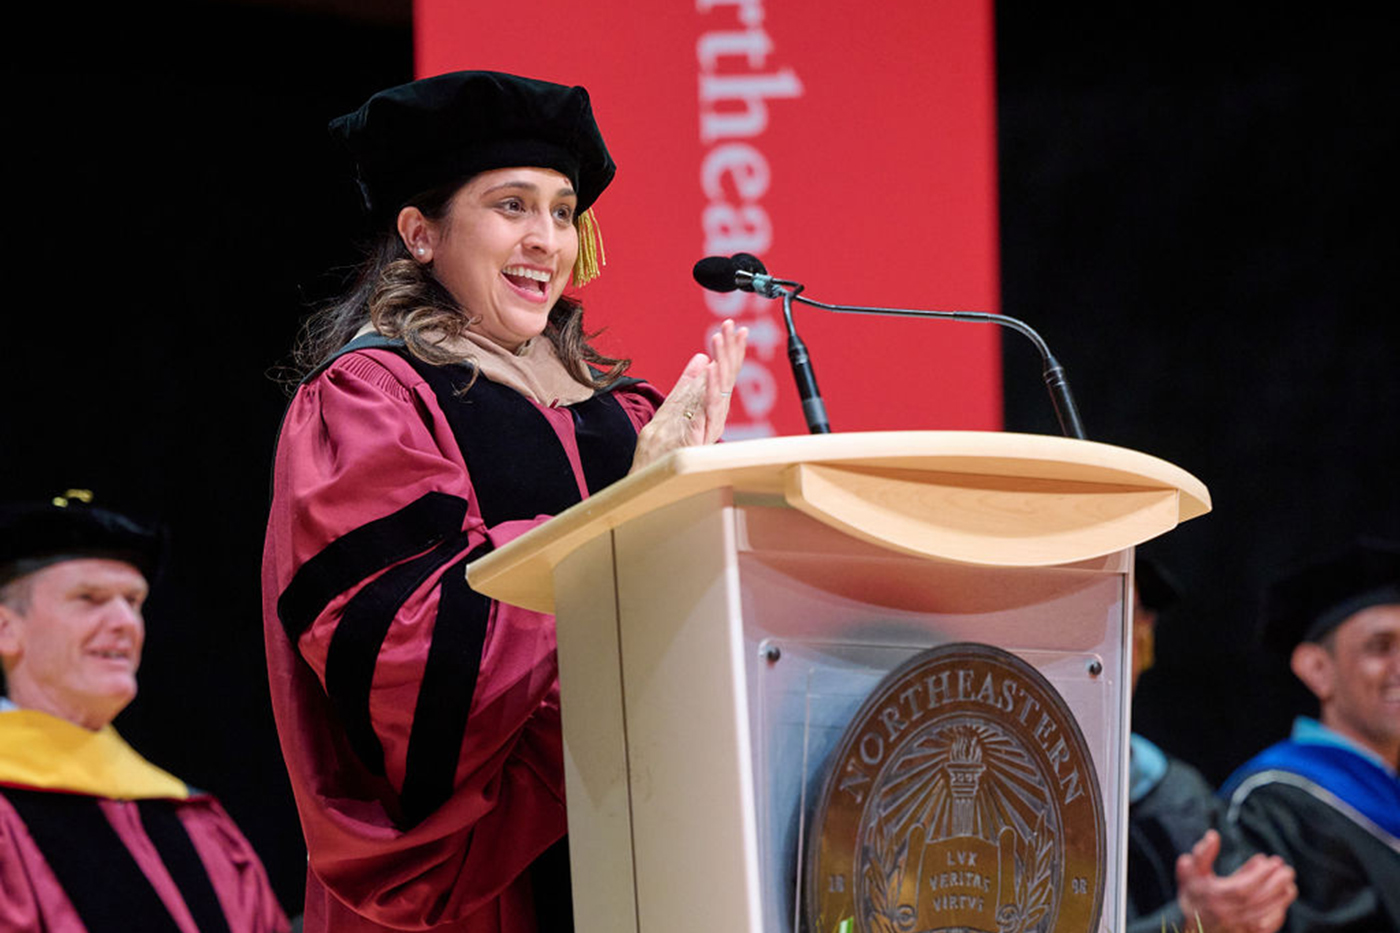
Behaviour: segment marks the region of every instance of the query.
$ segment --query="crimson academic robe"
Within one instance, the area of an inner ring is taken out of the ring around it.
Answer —
[[[467,587],[464,565],[627,474],[639,430],[662,400],[657,391],[635,381],[573,405],[541,405],[462,366],[430,367],[372,336],[303,383],[290,405],[279,437],[264,561],[265,630],[274,712],[310,855],[305,930],[341,933],[389,929],[437,929],[478,933],[534,933],[537,910],[561,907],[568,918],[566,881],[539,882],[541,857],[553,858],[566,827],[554,619],[550,616],[489,600]]]
[[[190,790],[179,780],[145,761],[108,726],[97,733],[35,710],[0,711],[0,929],[8,933],[109,933],[136,930],[150,933],[283,933],[291,928],[270,887],[263,866],[245,838],[213,797]]]

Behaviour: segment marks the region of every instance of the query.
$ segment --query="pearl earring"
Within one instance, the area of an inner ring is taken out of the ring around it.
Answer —
[[[426,254],[426,250],[423,246],[416,247],[416,254],[421,256]]]

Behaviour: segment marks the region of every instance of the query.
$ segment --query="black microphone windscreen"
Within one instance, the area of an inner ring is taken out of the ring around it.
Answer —
[[[733,255],[730,260],[735,271],[745,271],[757,275],[767,275],[767,270],[761,260],[751,254],[741,252]]]
[[[719,292],[730,292],[736,289],[735,273],[738,268],[734,259],[717,256],[709,256],[698,261],[693,268],[693,275],[698,284],[709,290]]]

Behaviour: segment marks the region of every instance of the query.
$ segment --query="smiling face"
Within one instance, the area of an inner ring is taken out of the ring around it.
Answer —
[[[1393,765],[1400,762],[1400,604],[1375,605],[1352,615],[1319,644],[1304,643],[1295,650],[1293,663],[1295,672],[1319,698],[1323,724],[1377,752]]]
[[[401,216],[400,229],[411,254],[421,261],[431,261],[433,273],[473,319],[472,329],[511,351],[544,331],[549,312],[567,285],[578,251],[578,235],[573,221],[578,198],[570,181],[557,171],[538,168],[506,168],[487,171],[472,178],[455,193],[441,222],[424,220],[421,228],[410,225],[407,232]]]
[[[106,726],[134,697],[144,635],[141,608],[148,590],[144,576],[134,567],[121,561],[94,558],[68,560],[34,571],[24,582],[19,596],[0,606],[0,657],[4,663],[8,697],[20,707],[45,712],[93,730]]]

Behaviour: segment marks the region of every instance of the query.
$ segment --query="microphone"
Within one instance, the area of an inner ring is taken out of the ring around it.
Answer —
[[[758,258],[748,253],[737,253],[730,257],[711,256],[698,260],[693,269],[693,276],[699,285],[709,290],[723,293],[741,289],[748,291],[755,291],[750,282],[755,274],[762,275],[766,274],[766,268]],[[741,274],[746,281],[740,281]]]
[[[830,433],[830,424],[805,344],[797,335],[791,313],[791,299],[768,273],[759,258],[747,253],[736,253],[730,257],[712,256],[703,258],[694,265],[693,275],[698,284],[709,290],[723,293],[739,289],[758,293],[767,298],[784,297],[784,316],[788,337],[788,356],[797,386],[809,432],[816,434]],[[798,283],[781,283],[795,286],[800,290]]]
[[[791,322],[791,305],[793,301],[833,312],[918,317],[997,324],[1017,331],[1032,342],[1041,356],[1044,382],[1051,397],[1052,405],[1064,435],[1085,440],[1086,435],[1063,368],[1041,337],[1029,324],[1007,315],[965,311],[937,311],[826,304],[800,295],[805,286],[799,283],[770,277],[760,263],[758,270],[736,267],[733,273],[738,288],[750,290],[769,298],[782,298],[790,335],[789,354],[793,357],[793,343],[797,338]],[[721,262],[733,261],[715,257]],[[800,347],[804,357],[806,347]]]

